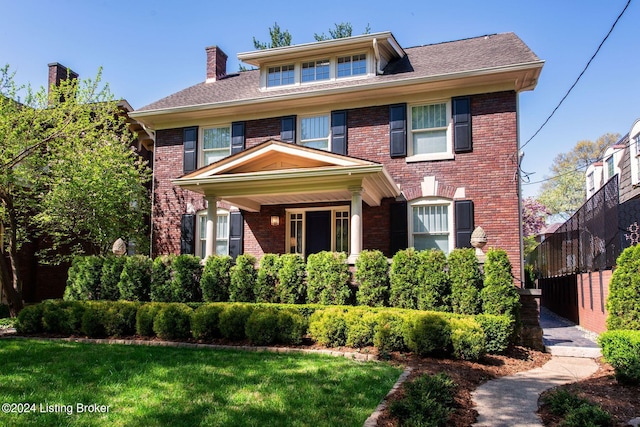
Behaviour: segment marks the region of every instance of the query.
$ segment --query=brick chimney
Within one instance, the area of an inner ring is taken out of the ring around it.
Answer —
[[[216,46],[211,46],[206,48],[207,58],[207,75],[206,82],[212,82],[220,79],[226,75],[226,68],[227,56],[221,49]]]
[[[48,76],[48,87],[54,86],[58,86],[61,81],[69,79],[76,79],[80,76],[68,68],[56,62],[48,64],[49,69]]]

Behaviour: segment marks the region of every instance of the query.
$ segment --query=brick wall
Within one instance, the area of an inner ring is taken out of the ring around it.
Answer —
[[[577,276],[578,311],[579,325],[592,332],[601,333],[606,331],[606,319],[607,315],[606,306],[606,302],[609,292],[609,285],[612,275],[612,270],[606,270],[581,274]]]
[[[402,159],[391,159],[389,153],[389,107],[385,105],[348,110],[348,155],[383,163],[394,180],[409,194],[418,189],[425,176],[435,176],[441,190],[451,198],[456,188],[464,187],[467,199],[474,200],[475,226],[483,226],[488,238],[488,247],[498,247],[506,250],[513,266],[513,271],[518,282],[520,273],[518,206],[516,93],[510,92],[471,96],[473,153],[456,154],[455,160],[409,163]],[[182,129],[157,131],[155,158],[154,225],[154,253],[179,253],[180,215],[186,212],[187,204],[191,203],[197,211],[205,206],[202,196],[174,187],[169,181],[182,175]],[[284,251],[285,216],[283,207],[264,206],[260,214],[245,212],[245,252],[259,256],[271,252],[279,253]],[[363,206],[364,249],[378,248],[389,255],[389,200],[383,200],[381,207]],[[246,146],[251,147],[270,139],[280,139],[280,117],[261,120],[250,120],[245,123]],[[280,215],[279,227],[270,226],[270,215]]]

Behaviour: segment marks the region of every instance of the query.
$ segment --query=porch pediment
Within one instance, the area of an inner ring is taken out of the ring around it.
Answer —
[[[401,192],[382,164],[274,140],[270,140],[193,172],[173,181],[175,185],[231,204],[250,211],[259,211],[262,205],[343,201],[350,200],[352,191],[361,187],[363,200],[369,205],[378,206],[384,197],[396,197]]]

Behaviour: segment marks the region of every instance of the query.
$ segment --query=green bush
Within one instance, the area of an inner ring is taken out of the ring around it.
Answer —
[[[151,274],[153,262],[149,257],[140,255],[134,255],[126,258],[118,285],[120,292],[120,298],[129,301],[149,301],[149,297],[151,280]]]
[[[548,406],[551,413],[563,419],[558,425],[565,427],[608,427],[612,425],[612,420],[610,415],[604,411],[598,406],[570,392],[563,389],[558,389],[543,395],[541,400],[543,404]]]
[[[408,317],[407,321],[405,322],[403,332],[405,343],[410,350],[420,356],[448,354],[451,343],[451,331],[449,323],[445,317],[438,313],[428,312],[426,313],[416,313]]]
[[[106,303],[97,301],[85,302],[85,308],[81,322],[81,332],[90,337],[102,337],[106,335],[104,320],[105,320],[106,307]]]
[[[616,268],[613,273],[609,286],[609,293],[606,305],[608,313],[607,322],[606,320],[608,330],[624,329],[635,330],[640,330],[640,273],[640,245],[627,247],[618,258],[616,262]]]
[[[68,301],[77,300],[96,300],[100,299],[102,269],[104,258],[99,256],[76,256],[73,260],[68,272],[67,284],[63,298]]]
[[[118,284],[126,259],[125,257],[109,256],[104,258],[102,266],[100,282],[101,282],[101,291],[100,298],[103,300],[108,300],[115,301],[120,299],[120,292],[118,286]]]
[[[361,348],[371,346],[373,345],[378,318],[377,314],[369,311],[355,309],[351,309],[346,313],[347,333],[345,345],[354,348]]]
[[[209,256],[205,262],[200,284],[204,301],[209,302],[225,302],[229,300],[230,272],[232,264],[232,258],[228,256]]]
[[[447,270],[447,258],[443,251],[434,249],[426,251],[418,252],[419,262],[417,270],[417,278],[418,282],[417,291],[417,308],[421,310],[434,311],[451,311],[450,306],[450,296],[451,290]]]
[[[412,247],[398,252],[393,256],[389,274],[390,286],[390,295],[389,302],[390,306],[395,307],[413,309],[417,309],[417,292],[419,285],[417,272],[419,267],[420,257],[416,251]]]
[[[269,345],[275,343],[278,338],[278,311],[272,308],[263,308],[255,308],[246,322],[245,329],[246,335],[250,342],[256,345]]]
[[[449,275],[451,286],[451,304],[453,313],[473,315],[480,313],[481,305],[480,293],[482,286],[482,279],[479,268],[478,261],[474,249],[466,248],[456,248],[448,255]]]
[[[202,301],[202,295],[200,285],[200,281],[202,273],[202,266],[200,263],[200,258],[193,255],[184,255],[177,256],[171,265],[172,273],[171,285],[174,302],[197,302]]]
[[[225,338],[231,340],[241,340],[246,338],[246,323],[249,317],[252,313],[253,309],[250,305],[242,304],[230,304],[225,306],[224,310],[219,314],[219,327],[221,335]]]
[[[481,291],[482,307],[483,313],[495,315],[505,315],[513,320],[514,330],[514,339],[520,328],[520,312],[521,306],[520,297],[513,283],[512,267],[507,255],[506,251],[498,249],[489,249],[486,255],[486,260],[484,266],[484,286]]]
[[[231,268],[230,277],[229,300],[233,302],[255,302],[254,288],[256,283],[257,273],[255,268],[256,258],[249,254],[238,255],[236,259],[236,264]]]
[[[130,336],[135,334],[136,330],[136,320],[139,304],[134,302],[126,301],[118,301],[116,302],[111,302],[106,305],[106,309],[104,315],[104,323],[105,333],[109,336]]]
[[[52,333],[69,334],[71,333],[71,328],[68,322],[68,314],[65,310],[65,306],[57,301],[52,300],[50,301],[45,301],[41,303],[42,309],[42,328],[44,332]]]
[[[296,254],[284,254],[280,256],[278,264],[278,276],[279,280],[276,289],[278,299],[281,303],[290,304],[304,304],[307,295],[305,278],[306,274],[306,266],[302,257]]]
[[[191,322],[192,334],[195,339],[206,340],[210,340],[221,336],[219,328],[219,316],[225,307],[220,304],[205,304],[195,309],[192,315]]]
[[[154,302],[173,302],[173,294],[171,284],[171,280],[172,264],[176,257],[175,255],[162,255],[157,257],[153,260],[150,287],[150,300]]]
[[[163,339],[183,339],[191,336],[191,326],[190,328],[191,315],[193,311],[190,307],[183,303],[167,303],[162,306],[155,316],[153,324],[153,330],[157,336]]]
[[[611,364],[614,369],[617,381],[623,384],[636,385],[640,384],[640,331],[632,330],[614,330],[604,332],[599,336],[598,341],[601,347],[603,356],[607,362]]]
[[[289,309],[284,309],[279,311],[278,316],[278,341],[285,344],[300,344],[304,335],[307,333],[308,327],[308,321],[299,313]]]
[[[25,306],[18,314],[18,320],[16,327],[17,332],[21,334],[29,334],[43,332],[42,318],[43,314],[43,308],[42,304]]]
[[[355,266],[356,270],[355,275],[355,279],[358,284],[356,296],[357,304],[360,305],[375,306],[380,307],[388,304],[389,292],[389,262],[382,252],[378,250],[363,250],[356,261]]]
[[[326,251],[308,255],[307,266],[307,301],[310,303],[317,303],[327,305],[343,305],[347,303],[351,296],[351,290],[349,286],[350,273],[346,261],[346,256],[343,252],[337,253]]]
[[[502,353],[508,348],[511,338],[513,335],[513,320],[506,316],[498,316],[487,314],[480,314],[475,316],[475,319],[484,331],[486,342],[486,351],[491,354],[498,354]]]
[[[273,303],[277,302],[276,289],[278,278],[278,274],[279,256],[276,254],[265,254],[260,261],[256,279],[255,298],[256,302],[260,302]]]
[[[447,425],[448,418],[453,409],[456,384],[446,374],[441,373],[434,375],[424,374],[413,381],[404,384],[405,397],[390,404],[390,413],[400,420],[400,424],[404,426],[418,426],[443,427]]]
[[[344,309],[340,308],[327,308],[329,309],[317,310],[311,315],[309,325],[309,334],[315,341],[322,345],[329,347],[337,347],[346,345],[347,333],[347,324]]]
[[[137,311],[136,316],[136,334],[142,336],[146,337],[150,337],[155,336],[153,328],[153,324],[156,316],[163,304],[159,303],[148,303],[140,306]]]
[[[451,336],[451,342],[454,357],[459,359],[476,361],[482,358],[486,353],[486,340],[484,332],[479,323],[472,318],[464,318],[458,319],[450,318]]]
[[[405,316],[397,313],[389,312],[380,312],[377,316],[377,323],[373,342],[378,351],[384,354],[393,351],[405,351],[406,349],[403,332],[404,328]]]

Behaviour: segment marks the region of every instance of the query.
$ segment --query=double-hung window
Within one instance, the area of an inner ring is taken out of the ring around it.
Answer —
[[[447,102],[422,105],[415,105],[410,108],[411,125],[410,129],[411,135],[411,147],[413,156],[429,156],[446,154],[451,152],[451,145],[449,139],[448,131],[450,114],[449,107]]]
[[[226,126],[222,127],[213,127],[203,128],[202,133],[202,166],[208,165],[230,155],[231,151],[231,131],[230,126]]]
[[[217,255],[229,255],[229,214],[227,210],[217,209],[217,215],[216,238],[215,250]],[[207,215],[206,211],[202,211],[197,214],[198,223],[196,235],[196,255],[203,258],[206,251],[206,231]]]
[[[295,75],[294,70],[295,68],[293,64],[289,64],[291,65],[277,66],[268,68],[267,79],[267,87],[272,87],[286,85],[290,85],[295,83]]]
[[[328,115],[323,115],[308,117],[304,117],[300,118],[300,145],[329,151],[330,121],[330,116]]]
[[[607,158],[605,162],[606,164],[607,175],[606,178],[607,180],[611,178],[612,178],[615,173],[614,162],[614,157],[612,154],[611,156]]]
[[[419,202],[413,204],[410,211],[411,216],[410,221],[412,245],[416,250],[438,249],[448,253],[452,247],[452,236],[453,220],[451,203],[444,200],[437,200],[431,201],[428,200]]]
[[[354,55],[342,57],[337,57],[337,77],[340,78],[346,77],[366,74],[366,54],[360,54],[358,55]]]
[[[322,60],[313,61],[307,62],[302,62],[301,73],[301,83],[324,80],[328,80],[330,77],[330,59],[324,59]]]

